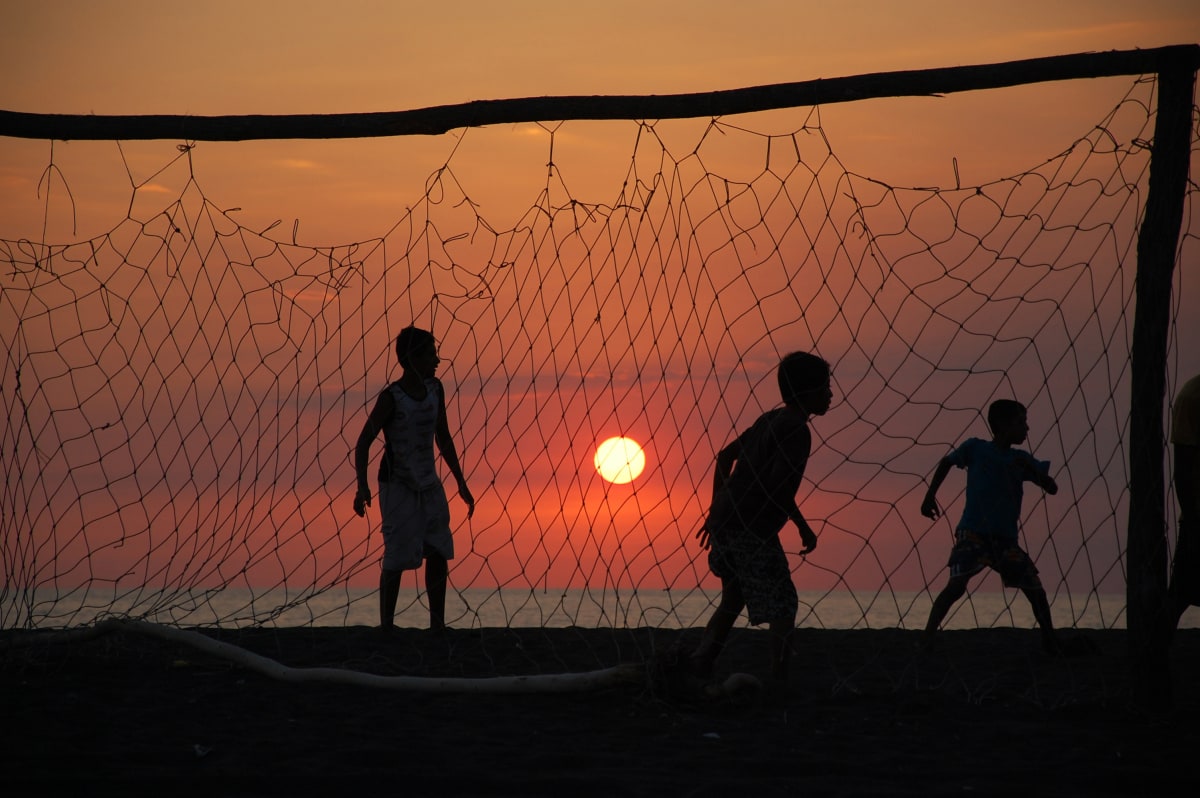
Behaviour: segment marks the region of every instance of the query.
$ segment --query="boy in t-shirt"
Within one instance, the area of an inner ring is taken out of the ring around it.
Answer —
[[[935,520],[942,515],[935,496],[952,467],[967,469],[966,507],[955,531],[955,542],[949,559],[950,577],[946,586],[934,600],[925,629],[925,646],[929,648],[942,621],[955,602],[965,594],[969,579],[987,568],[997,571],[1006,587],[1019,588],[1030,602],[1047,651],[1058,655],[1061,650],[1053,628],[1048,600],[1032,558],[1019,546],[1019,524],[1024,482],[1031,482],[1053,496],[1058,490],[1055,480],[1049,476],[1049,462],[1036,460],[1029,452],[1014,447],[1026,440],[1029,431],[1026,408],[1015,400],[997,400],[990,405],[987,417],[993,439],[970,438],[939,461],[920,509],[924,516]]]

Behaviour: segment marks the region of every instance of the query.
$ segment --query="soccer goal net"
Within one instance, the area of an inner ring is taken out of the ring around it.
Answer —
[[[99,233],[53,238],[0,224],[0,332],[3,392],[0,624],[6,628],[74,628],[111,615],[196,626],[374,624],[382,542],[377,505],[355,516],[353,446],[377,394],[400,373],[393,348],[398,330],[412,323],[438,339],[449,420],[478,507],[470,520],[448,481],[455,543],[447,617],[450,626],[690,627],[704,623],[718,589],[695,535],[708,508],[715,453],[779,398],[774,367],[792,350],[817,351],[833,365],[833,408],[812,424],[814,447],[798,502],[820,536],[817,551],[803,557],[793,528],[782,532],[802,601],[800,626],[919,628],[942,582],[966,480],[953,475],[940,492],[945,515],[934,523],[918,511],[936,461],[968,437],[985,437],[988,402],[1013,397],[1028,406],[1030,451],[1050,463],[1061,492],[1026,491],[1020,539],[1037,564],[1060,626],[1123,625],[1136,253],[1148,187],[1158,82],[1132,76],[1101,118],[1075,119],[1076,133],[1011,175],[978,183],[939,174],[904,186],[855,170],[813,106],[685,119],[582,120],[457,128],[436,137],[390,139],[391,158],[424,175],[402,198],[377,185],[394,214],[378,233],[332,244],[305,240],[306,222],[259,225],[242,206],[270,204],[269,185],[250,198],[215,193],[205,169],[217,145],[185,141],[151,164],[127,142],[106,145],[128,175],[118,216]],[[38,198],[46,215],[104,213],[73,203],[82,179],[68,163],[69,144],[46,142]],[[1024,601],[987,576],[949,620],[975,625],[1033,625]],[[632,481],[609,481],[595,467],[599,444],[622,435],[640,446],[621,457],[645,464]],[[1179,303],[1185,271],[1178,269],[1168,325],[1168,380],[1196,322]],[[423,580],[410,572],[402,584],[400,624],[425,624]],[[1178,263],[1198,260],[1194,183],[1188,184]],[[470,151],[504,161],[513,142],[535,158],[513,158],[499,182]]]

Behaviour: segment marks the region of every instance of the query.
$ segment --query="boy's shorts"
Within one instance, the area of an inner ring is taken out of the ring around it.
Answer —
[[[401,482],[379,482],[379,499],[382,516],[382,530],[384,541],[383,569],[391,571],[414,569],[422,564],[426,547],[438,552],[447,560],[453,559],[454,552],[448,503],[444,488],[440,484],[423,491],[418,491]]]
[[[1036,566],[1030,557],[1015,541],[1001,540],[983,536],[969,530],[957,530],[956,542],[952,550],[949,561],[951,577],[971,577],[988,567],[1000,574],[1004,587],[1033,590],[1043,589]]]
[[[711,548],[708,558],[710,569],[727,585],[731,582],[740,587],[751,625],[755,625],[781,619],[795,618],[798,610],[798,596],[792,580],[789,564],[777,534],[764,538],[742,530],[721,530],[718,534],[710,536]]]

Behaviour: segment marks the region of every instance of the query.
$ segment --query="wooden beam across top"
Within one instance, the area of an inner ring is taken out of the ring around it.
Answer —
[[[415,135],[439,135],[458,128],[540,121],[685,118],[716,117],[785,108],[821,105],[884,97],[927,96],[1056,81],[1147,74],[1200,68],[1200,44],[1186,44],[1152,49],[1082,53],[991,64],[889,72],[688,94],[624,96],[551,96],[477,101],[396,112],[233,116],[40,114],[0,110],[0,136],[54,140],[160,140],[215,141],[358,138]]]

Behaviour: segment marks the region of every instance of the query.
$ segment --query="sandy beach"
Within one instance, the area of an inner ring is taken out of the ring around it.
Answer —
[[[58,643],[53,632],[0,631],[0,665],[7,741],[1,749],[8,795],[187,795],[226,796],[395,794],[456,796],[985,795],[1170,796],[1198,743],[1200,630],[1182,630],[1172,644],[1174,704],[1168,713],[1144,714],[1131,705],[1124,631],[1065,630],[1075,656],[1053,658],[1044,654],[1032,629],[945,631],[935,652],[921,652],[912,630],[799,630],[789,683],[717,698],[656,690],[645,678],[580,692],[507,694],[423,690],[279,679],[192,646],[127,630]],[[494,629],[452,630],[438,639],[419,629],[311,628],[203,630],[199,633],[294,669],[326,668],[392,677],[497,677],[584,672],[626,664],[636,677],[676,643],[689,644],[699,630]],[[738,630],[719,663],[718,680],[735,671],[762,675],[766,641],[757,630]]]

